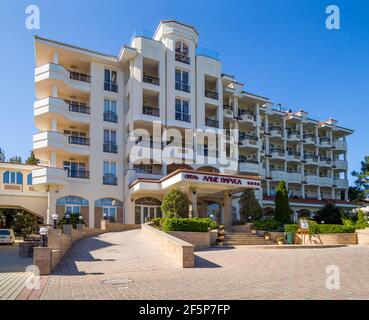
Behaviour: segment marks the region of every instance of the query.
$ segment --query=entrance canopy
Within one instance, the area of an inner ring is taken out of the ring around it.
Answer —
[[[144,193],[159,194],[170,189],[177,188],[184,191],[195,188],[198,190],[206,191],[208,194],[217,193],[221,191],[227,191],[238,192],[248,188],[257,189],[261,187],[261,183],[259,177],[232,175],[221,174],[190,170],[180,169],[166,176],[159,180],[145,179],[139,179],[133,182],[129,187],[130,195]]]

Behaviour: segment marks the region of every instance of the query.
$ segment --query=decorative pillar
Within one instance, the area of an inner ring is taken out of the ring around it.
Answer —
[[[224,191],[224,201],[223,212],[225,228],[229,230],[232,226],[233,219],[232,214],[232,198],[229,191]]]
[[[198,213],[197,202],[197,192],[196,188],[189,188],[190,196],[192,207],[192,217],[199,217]]]

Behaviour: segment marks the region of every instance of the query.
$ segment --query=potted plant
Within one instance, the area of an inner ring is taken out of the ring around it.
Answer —
[[[284,237],[278,237],[277,240],[278,245],[283,245],[284,243]]]
[[[270,240],[270,236],[271,236],[269,232],[267,232],[264,234],[265,240]]]
[[[257,232],[258,231],[254,228],[252,228],[251,231],[252,234],[256,234]]]
[[[223,246],[224,238],[225,238],[224,235],[219,235],[216,240],[218,244],[218,246]]]

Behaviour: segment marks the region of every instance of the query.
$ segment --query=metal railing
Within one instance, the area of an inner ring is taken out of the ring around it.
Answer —
[[[184,113],[180,112],[175,112],[175,119],[179,121],[190,122],[191,122],[191,115],[189,114]]]
[[[103,120],[109,122],[117,123],[118,121],[118,116],[115,112],[109,111],[105,111],[103,115]]]
[[[159,108],[155,108],[148,106],[143,106],[143,114],[149,115],[152,116],[159,117],[160,115],[160,110]]]
[[[190,64],[190,57],[186,54],[180,52],[176,52],[175,55],[175,60],[183,63]]]
[[[304,160],[312,160],[316,162],[318,161],[318,157],[317,155],[307,154],[309,155],[304,155]]]
[[[151,84],[158,85],[160,84],[159,79],[158,77],[146,75],[143,75],[143,82],[149,83]]]
[[[256,136],[246,134],[242,134],[242,132],[239,136],[239,140],[249,140],[258,141],[258,137]]]
[[[103,145],[103,152],[113,153],[117,153],[118,147],[116,144],[117,143],[109,142],[105,142]]]
[[[90,144],[90,139],[85,137],[76,136],[70,135],[72,136],[68,136],[68,142],[71,144],[84,145],[89,146]]]
[[[73,71],[69,70],[70,79],[85,82],[90,83],[91,81],[91,76],[87,75],[88,74]]]
[[[259,162],[255,159],[251,159],[243,158],[242,156],[240,157],[239,158],[239,163],[248,163],[255,164],[259,164]]]
[[[76,101],[71,101],[65,100],[65,101],[69,106],[69,111],[75,112],[79,113],[90,114],[90,107],[88,107],[85,103],[81,103]]]
[[[108,82],[104,82],[104,90],[114,92],[118,92],[118,85],[116,83]]]
[[[319,159],[321,161],[330,162],[333,160],[329,157],[325,156],[320,156]]]
[[[117,185],[117,180],[118,180],[116,175],[109,173],[110,174],[105,174],[103,177],[103,184],[108,185]]]
[[[218,100],[218,93],[216,92],[211,91],[207,90],[205,90],[205,95],[208,99],[209,98],[213,99]]]
[[[181,91],[185,92],[190,93],[190,86],[189,84],[184,82],[180,82],[176,81],[175,84],[175,89]]]
[[[219,128],[219,121],[211,119],[205,119],[205,125],[210,127]]]
[[[83,170],[76,170],[68,169],[68,177],[73,178],[85,179],[89,179],[90,178],[89,171]]]

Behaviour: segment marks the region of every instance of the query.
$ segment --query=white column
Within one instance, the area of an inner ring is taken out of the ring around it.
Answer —
[[[302,198],[305,199],[305,185],[303,184],[302,183],[301,188]]]
[[[52,120],[51,118],[51,131],[57,131],[58,127],[57,126],[57,119],[53,118]]]
[[[57,167],[57,158],[56,153],[54,150],[52,153],[51,151],[50,158],[50,167],[55,167],[53,168]]]
[[[264,129],[264,131],[268,133],[269,131],[269,121],[268,116],[269,115],[265,114]]]
[[[90,200],[89,203],[89,226],[90,228],[94,228],[95,224],[95,216],[94,212],[95,208],[94,205],[94,201]]]
[[[55,64],[59,64],[59,54],[56,52],[54,52],[53,57],[53,63]]]
[[[55,98],[58,98],[58,87],[55,85],[54,84],[51,88],[51,96]]]

